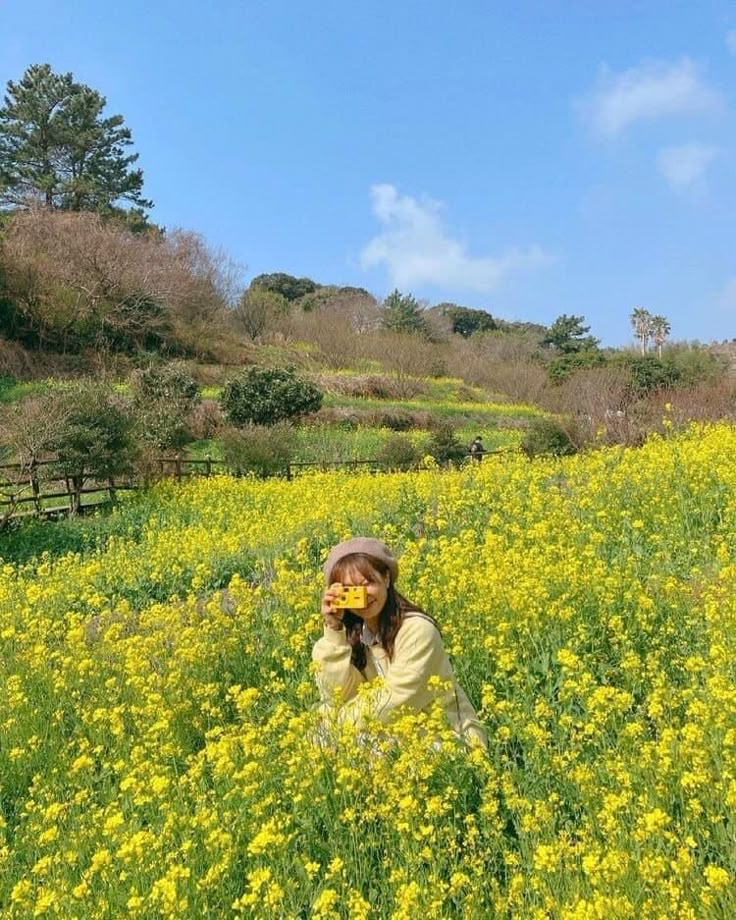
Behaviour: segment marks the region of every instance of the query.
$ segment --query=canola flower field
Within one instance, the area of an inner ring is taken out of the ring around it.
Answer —
[[[641,449],[607,449],[563,460],[534,461],[510,454],[456,471],[429,470],[393,475],[325,473],[284,481],[196,480],[178,488],[169,482],[115,512],[111,537],[90,551],[0,565],[0,915],[4,918],[426,918],[734,918],[736,902],[736,428],[719,425],[652,439]],[[402,589],[438,618],[458,675],[489,727],[489,753],[463,749],[435,715],[408,716],[359,734],[319,726],[309,651],[319,632],[320,565],[330,544],[357,532],[378,535],[401,552]]]

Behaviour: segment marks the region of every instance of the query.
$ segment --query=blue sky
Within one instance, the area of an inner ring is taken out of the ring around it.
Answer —
[[[244,282],[261,272],[284,271],[326,283],[361,285],[382,298],[395,286],[431,303],[448,300],[485,309],[502,318],[549,323],[562,313],[582,314],[605,345],[630,343],[629,313],[638,306],[669,317],[673,339],[709,341],[736,337],[736,2],[585,0],[492,3],[487,0],[382,0],[361,4],[335,0],[217,0],[209,4],[187,0],[134,0],[113,4],[80,0],[0,0],[0,82],[18,78],[31,63],[47,62],[106,94],[109,113],[122,113],[132,131],[156,221],[165,226],[193,228],[244,266]]]

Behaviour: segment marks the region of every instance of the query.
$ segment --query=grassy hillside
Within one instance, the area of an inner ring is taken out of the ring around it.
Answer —
[[[383,443],[397,430],[403,431],[420,448],[426,447],[434,427],[441,423],[452,423],[458,439],[467,444],[479,434],[488,450],[517,447],[523,430],[529,419],[546,414],[536,407],[503,401],[479,387],[468,387],[461,378],[426,379],[406,377],[399,384],[413,394],[404,398],[351,395],[343,391],[360,387],[365,378],[364,374],[344,372],[339,375],[317,375],[315,380],[327,389],[322,411],[298,426],[296,459],[304,461],[332,461],[374,458]],[[191,443],[187,454],[194,457],[221,457],[221,447],[217,439],[206,439]],[[371,379],[374,387],[383,386],[388,392],[397,389],[397,381],[389,375],[374,374]],[[203,392],[210,399],[217,398],[221,389],[210,385]]]

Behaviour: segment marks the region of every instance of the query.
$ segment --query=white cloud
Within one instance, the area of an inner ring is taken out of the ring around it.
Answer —
[[[631,125],[639,121],[681,114],[696,114],[716,110],[721,104],[721,98],[717,91],[708,86],[699,73],[696,64],[687,57],[676,63],[657,61],[647,62],[617,74],[605,67],[601,70],[596,87],[578,102],[582,115],[596,133],[604,137],[615,137]]]
[[[553,260],[538,246],[531,246],[523,250],[511,249],[498,256],[473,257],[467,254],[465,244],[448,236],[440,218],[441,204],[428,199],[420,201],[408,195],[401,196],[393,185],[386,183],[371,186],[372,210],[384,228],[365,246],[360,256],[363,268],[385,266],[393,285],[402,288],[423,284],[487,293],[495,289],[507,275],[547,264]]]
[[[731,53],[736,55],[736,29],[732,29],[727,33],[726,38],[726,44],[728,49]]]
[[[673,188],[680,189],[687,189],[701,185],[708,168],[719,151],[716,147],[695,143],[681,145],[664,148],[660,150],[657,156],[657,162],[660,173]]]

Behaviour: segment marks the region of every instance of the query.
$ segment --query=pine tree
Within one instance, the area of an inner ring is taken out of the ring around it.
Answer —
[[[542,341],[543,345],[551,346],[563,354],[571,354],[586,351],[597,351],[599,340],[589,334],[590,326],[584,324],[584,316],[562,314],[553,323]]]
[[[415,333],[424,335],[428,334],[428,326],[422,308],[414,296],[410,294],[403,295],[397,288],[387,296],[382,305],[382,327],[394,332]]]
[[[19,82],[9,81],[3,106],[0,110],[0,204],[9,207],[24,206],[35,201],[51,208],[108,212],[118,210],[119,202],[127,202],[143,209],[151,207],[151,202],[142,198],[143,172],[132,167],[139,154],[124,152],[132,144],[131,133],[120,114],[104,118],[105,97],[86,85],[75,82],[71,73],[55,74],[47,63],[29,66]]]

